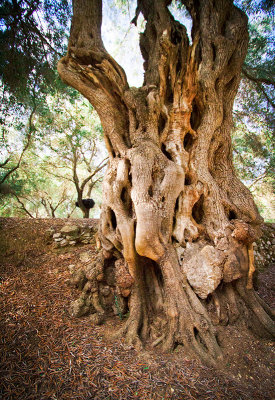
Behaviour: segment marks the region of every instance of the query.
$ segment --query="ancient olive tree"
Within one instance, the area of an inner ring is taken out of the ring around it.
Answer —
[[[252,326],[257,333],[270,335],[274,333],[271,311],[254,292],[252,282],[254,268],[252,243],[259,236],[261,220],[250,193],[237,178],[233,169],[230,133],[232,122],[232,108],[248,43],[247,18],[230,0],[181,0],[193,19],[192,44],[188,38],[185,27],[173,18],[168,9],[169,0],[138,0],[135,22],[141,12],[146,20],[146,28],[140,36],[140,46],[144,61],[144,82],[141,88],[129,88],[123,68],[106,52],[101,36],[102,8],[101,0],[74,0],[73,16],[67,55],[59,61],[58,71],[64,81],[82,93],[97,110],[103,126],[106,144],[109,154],[109,162],[103,185],[104,194],[100,226],[101,255],[95,263],[86,268],[85,285],[81,301],[85,311],[92,310],[95,316],[106,315],[104,285],[107,281],[116,301],[120,299],[124,311],[129,310],[129,316],[119,332],[130,343],[140,347],[144,342],[170,350],[177,344],[183,344],[186,350],[207,362],[213,362],[222,355],[216,336],[221,326],[234,322]],[[107,280],[111,270],[116,278]]]

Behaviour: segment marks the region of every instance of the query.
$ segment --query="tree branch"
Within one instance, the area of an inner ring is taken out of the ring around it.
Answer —
[[[242,71],[242,72],[245,76],[247,78],[252,81],[256,83],[263,83],[269,85],[273,85],[271,86],[275,87],[275,81],[271,80],[273,79],[261,78],[257,77],[253,75],[249,72],[243,66]]]
[[[103,163],[105,164],[101,165],[104,161],[106,161],[106,159],[102,161],[99,165],[93,172],[94,173],[90,174],[86,179],[85,178],[81,185],[81,190],[83,191],[87,183],[101,170],[107,165],[107,162]]]
[[[24,204],[20,199],[14,192],[13,194],[14,196],[18,202],[21,206],[21,209],[28,215],[32,218],[34,218],[34,217],[26,208]]]
[[[2,168],[11,160],[11,156],[9,156],[4,162],[0,164],[0,168]]]
[[[262,174],[253,181],[248,187],[248,188],[250,191],[252,187],[258,182],[264,179],[266,176],[268,172],[268,169],[266,169],[263,174]]]
[[[4,175],[0,181],[0,184],[4,183],[7,178],[15,171],[19,168],[20,165],[24,154],[28,148],[30,144],[33,130],[32,121],[36,109],[36,105],[34,105],[34,107],[32,110],[28,120],[28,124],[29,126],[27,136],[27,142],[24,147],[22,151],[18,161],[16,165],[12,168]]]
[[[102,8],[102,0],[75,0],[73,3],[73,16],[67,56],[62,58],[58,64],[58,71],[63,81],[76,89],[86,97],[97,111],[100,117],[105,133],[112,144],[115,153],[125,154],[128,148],[123,136],[127,138],[128,132],[128,110],[126,106],[124,97],[125,93],[129,88],[125,73],[121,66],[109,55],[104,47],[101,36]]]
[[[69,182],[74,183],[73,179],[62,175],[60,175],[50,171],[43,167],[41,167],[41,169],[50,175],[51,175],[57,178],[68,181]]]
[[[274,86],[275,88],[275,82],[271,81],[273,80],[269,80],[262,78],[257,78],[248,73],[243,67],[242,71],[243,75],[248,79],[255,83],[255,84],[260,92],[262,92],[262,93],[268,102],[269,103],[271,104],[274,109],[275,107],[275,102],[274,102],[266,91],[263,85],[263,83]]]

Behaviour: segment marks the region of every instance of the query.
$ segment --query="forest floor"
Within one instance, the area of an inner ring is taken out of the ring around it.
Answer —
[[[45,230],[53,226],[62,227],[68,220],[56,219],[30,219],[0,218],[0,399],[75,400],[156,399],[163,400],[174,399],[187,400],[201,399],[206,400],[211,399],[262,400],[275,398],[274,375],[272,364],[274,357],[273,343],[269,340],[261,340],[231,327],[226,328],[225,337],[222,341],[225,357],[217,369],[206,367],[186,356],[183,349],[178,348],[173,353],[165,354],[157,350],[138,353],[132,348],[126,346],[122,341],[110,342],[105,337],[106,330],[115,329],[121,322],[118,317],[103,326],[93,326],[87,316],[79,319],[70,317],[68,311],[71,301],[78,297],[78,292],[68,285],[69,275],[68,265],[78,263],[80,253],[89,250],[96,254],[96,248],[91,244],[55,250],[45,239]],[[259,294],[271,305],[274,296],[274,283],[275,267],[271,267],[259,276]],[[89,220],[89,224],[96,224],[96,220]]]

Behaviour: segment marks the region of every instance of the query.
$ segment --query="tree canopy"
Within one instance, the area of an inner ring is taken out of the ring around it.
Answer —
[[[50,110],[46,100],[47,96],[67,96],[73,101],[78,95],[62,83],[56,73],[56,63],[59,57],[65,53],[72,11],[70,2],[64,1],[6,1],[0,5],[0,42],[1,46],[0,71],[2,93],[1,110],[1,136],[2,140],[1,171],[1,179],[6,180],[5,176],[14,173],[24,159],[28,159],[28,149],[32,140],[36,140],[36,132],[33,122],[38,115],[40,121],[42,116],[53,121],[55,117]],[[274,191],[274,119],[273,115],[274,103],[274,30],[273,26],[274,8],[272,2],[238,1],[237,3],[249,16],[249,27],[250,39],[247,56],[242,71],[242,80],[235,104],[234,115],[235,127],[233,132],[234,164],[240,177],[252,191],[260,211],[266,220],[272,220],[274,211],[271,205]],[[114,56],[119,56],[123,64],[124,45],[129,46],[133,40],[134,28],[129,22],[133,19],[134,3],[109,1],[104,6],[111,23],[104,37]],[[127,74],[137,75],[139,73],[134,67],[137,51],[133,47],[126,57],[131,58],[130,67],[126,65]],[[189,14],[176,2],[169,7],[180,20]],[[18,195],[24,181],[14,176],[9,182]],[[114,34],[110,35],[110,30],[118,26],[121,31],[119,40]],[[6,181],[6,189],[2,184],[2,192],[9,193]],[[9,215],[13,208],[11,207],[4,212]],[[15,130],[18,136],[15,143]],[[122,11],[123,20],[119,20]],[[139,31],[145,28],[141,25]]]

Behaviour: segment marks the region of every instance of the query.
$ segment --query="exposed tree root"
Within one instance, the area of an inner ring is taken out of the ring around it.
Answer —
[[[259,330],[265,337],[268,333],[270,337],[275,337],[275,326],[273,318],[272,320],[273,315],[272,311],[267,307],[269,306],[262,307],[262,305],[259,301],[254,292],[247,289],[241,280],[236,282],[236,288],[239,294],[244,301],[247,306],[257,318],[259,322],[259,326],[257,326],[257,330]]]
[[[161,263],[162,267],[160,268],[148,261],[142,272],[147,276],[143,281],[147,283],[147,286],[139,285],[133,289],[129,301],[129,316],[123,327],[119,331],[112,336],[115,338],[120,337],[124,337],[127,344],[132,345],[139,349],[143,347],[143,342],[152,347],[160,346],[163,351],[172,351],[177,344],[182,344],[188,353],[194,357],[198,357],[206,363],[213,365],[217,359],[223,356],[216,339],[216,331],[209,317],[205,308],[186,280],[178,279],[176,272],[171,273],[172,264],[164,258]],[[157,276],[162,271],[166,271],[163,275],[163,277]],[[153,283],[153,286],[148,286],[148,283]]]
[[[179,268],[175,251],[169,249],[158,263],[144,257],[137,257],[137,263],[132,270],[135,274],[135,279],[129,279],[127,269],[122,263],[121,258],[116,261],[112,258],[106,261],[100,255],[93,264],[86,267],[86,272],[77,274],[82,284],[74,278],[74,284],[84,290],[77,304],[81,305],[81,311],[92,312],[91,321],[96,324],[101,324],[108,315],[112,303],[121,290],[125,290],[125,284],[129,289],[129,280],[132,284],[129,297],[121,297],[120,318],[129,309],[129,316],[120,329],[111,335],[112,339],[123,338],[128,345],[140,350],[146,347],[152,348],[157,347],[164,351],[171,351],[179,344],[183,345],[186,352],[193,357],[198,358],[208,365],[215,365],[222,357],[222,351],[217,339],[217,327],[240,322],[244,325],[248,319],[252,321],[251,327],[258,335],[270,337],[275,334],[274,325],[274,313],[259,297],[253,290],[247,289],[245,277],[234,282],[223,283],[205,300],[200,299],[188,282],[185,276]],[[112,281],[114,286],[110,288],[114,296],[110,298],[110,302],[106,304],[106,283]],[[124,272],[124,277],[119,275],[117,280],[113,279],[117,275],[117,271]],[[113,275],[108,278],[107,274]]]

